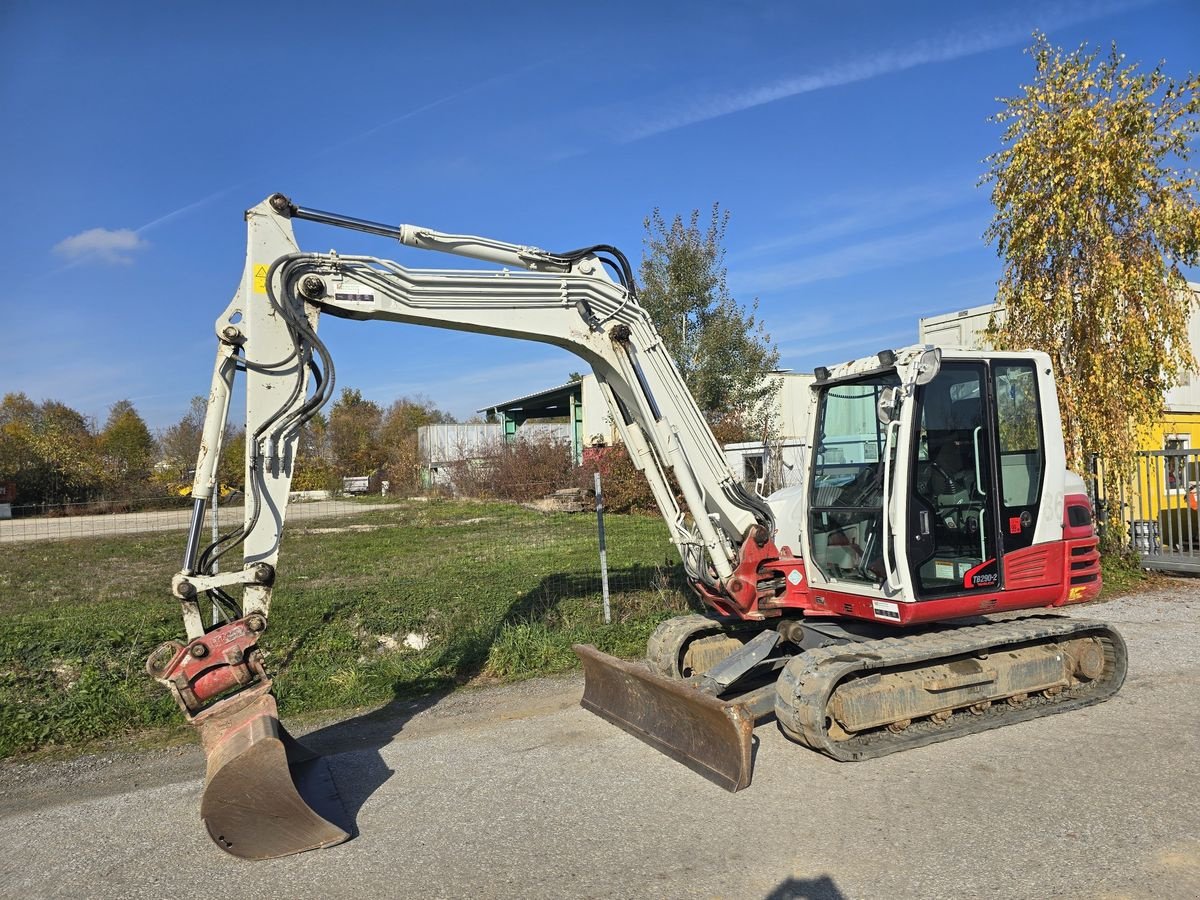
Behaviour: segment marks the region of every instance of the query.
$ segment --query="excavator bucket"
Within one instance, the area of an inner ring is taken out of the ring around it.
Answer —
[[[350,828],[335,824],[347,818],[326,761],[295,740],[280,723],[274,696],[266,689],[231,698],[229,709],[219,704],[195,717],[207,758],[206,784],[200,814],[213,841],[229,854],[249,859],[268,859],[339,844],[351,836]]]
[[[581,705],[725,789],[734,792],[750,785],[752,766],[752,734],[756,717],[745,704],[724,701],[685,682],[670,680],[654,674],[643,664],[627,662],[605,654],[588,645],[575,645],[573,649],[581,659],[585,674],[585,686]]]

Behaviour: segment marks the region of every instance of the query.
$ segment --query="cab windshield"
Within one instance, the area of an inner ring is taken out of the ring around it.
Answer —
[[[827,579],[877,585],[886,577],[882,544],[882,512],[886,443],[886,430],[877,417],[877,406],[882,390],[900,385],[895,371],[882,373],[855,382],[832,385],[821,391],[809,503],[812,560]]]

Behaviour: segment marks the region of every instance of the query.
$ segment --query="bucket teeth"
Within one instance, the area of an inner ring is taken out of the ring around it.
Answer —
[[[207,756],[207,776],[200,814],[214,843],[230,854],[249,859],[268,859],[336,845],[351,837],[350,828],[337,824],[347,818],[326,760],[296,741],[279,722],[275,700],[266,684],[239,695],[200,714],[195,718]]]
[[[751,780],[753,715],[743,704],[723,701],[684,682],[669,680],[650,672],[646,666],[617,659],[586,645],[575,645],[574,649],[584,665],[585,685],[582,706],[729,791],[737,791],[748,786]]]

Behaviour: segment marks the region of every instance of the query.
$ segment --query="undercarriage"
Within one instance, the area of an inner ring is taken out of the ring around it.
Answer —
[[[840,761],[864,760],[1101,702],[1117,692],[1124,680],[1127,663],[1125,644],[1117,631],[1102,623],[1054,614],[984,617],[903,634],[833,621],[784,619],[771,623],[738,622],[700,615],[668,619],[651,636],[645,665],[625,663],[586,647],[577,647],[586,669],[585,706],[731,791],[748,786],[753,724],[774,716],[787,737]]]

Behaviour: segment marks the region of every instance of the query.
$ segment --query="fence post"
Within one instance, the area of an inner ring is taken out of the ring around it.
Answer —
[[[607,567],[606,544],[604,521],[604,511],[600,473],[597,470],[594,474],[595,498],[599,540],[599,550],[601,571],[604,621],[606,625],[611,623],[610,599]]]

